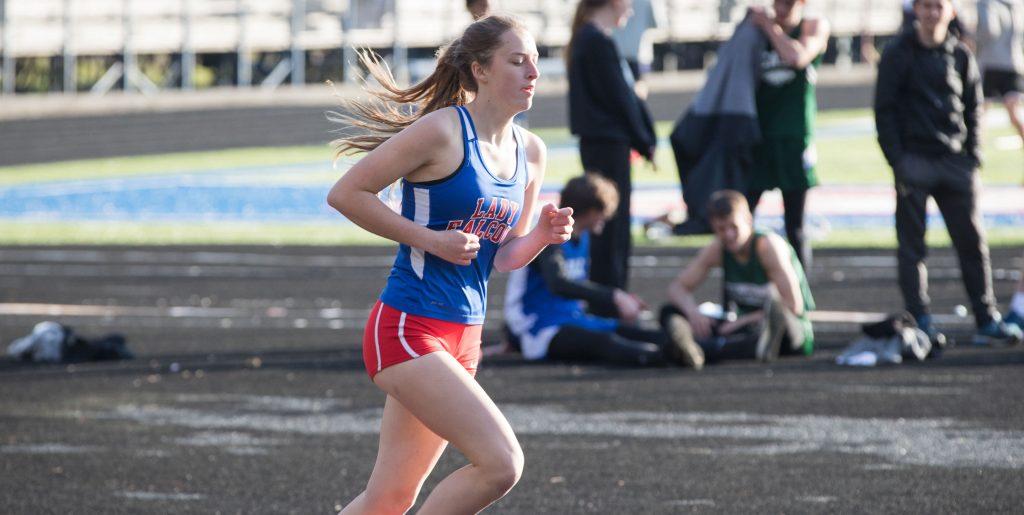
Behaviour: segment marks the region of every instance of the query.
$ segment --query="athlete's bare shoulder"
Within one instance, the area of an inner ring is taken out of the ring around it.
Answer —
[[[457,111],[452,108],[427,113],[403,129],[385,142],[375,151],[381,166],[388,168],[397,168],[409,170],[401,176],[411,181],[416,182],[428,181],[446,177],[456,168],[463,158],[461,128]]]
[[[694,262],[697,262],[708,269],[719,267],[722,265],[722,261],[723,247],[721,242],[716,236],[703,248],[699,252]]]
[[[461,141],[461,124],[460,117],[455,106],[441,109],[425,114],[410,125],[406,130],[410,130],[418,136],[427,137],[434,143],[439,143]]]
[[[445,108],[425,114],[400,132],[392,139],[399,139],[408,143],[397,148],[402,152],[414,152],[421,156],[428,166],[440,166],[440,170],[420,170],[414,180],[432,180],[436,174],[447,175],[450,171],[462,158],[462,138],[460,118],[456,108]]]
[[[521,131],[524,136],[527,156],[528,160],[532,162],[539,162],[546,158],[546,145],[540,137],[528,130],[521,128]]]
[[[768,266],[783,262],[788,257],[789,245],[787,241],[781,236],[773,232],[766,232],[762,238],[758,238],[756,248],[757,255],[763,265]]]
[[[804,29],[808,35],[827,35],[830,31],[830,25],[827,19],[823,17],[815,17],[809,16],[804,18]]]

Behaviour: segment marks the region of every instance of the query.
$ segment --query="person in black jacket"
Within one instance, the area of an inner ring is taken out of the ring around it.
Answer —
[[[611,287],[626,288],[628,277],[628,262],[631,250],[630,218],[631,174],[631,148],[649,161],[653,159],[656,141],[652,119],[646,105],[637,96],[633,88],[631,74],[610,36],[612,30],[623,25],[629,19],[631,0],[581,0],[577,7],[572,27],[572,36],[566,50],[569,85],[570,132],[580,137],[580,154],[584,169],[594,170],[613,181],[619,190],[621,200],[616,214],[608,222],[603,233],[595,237],[591,249],[592,267],[590,276],[592,280]],[[595,314],[614,315],[609,311],[595,310]]]
[[[913,7],[917,20],[912,30],[904,31],[885,49],[879,66],[874,106],[878,140],[886,159],[894,171],[897,195],[896,210],[896,229],[898,244],[898,276],[907,311],[914,315],[919,326],[938,342],[944,341],[930,319],[927,287],[925,230],[927,226],[927,201],[933,196],[942,214],[959,259],[964,283],[971,302],[977,326],[976,343],[1020,341],[1019,328],[1004,324],[995,306],[988,249],[977,204],[980,182],[978,170],[981,163],[979,132],[982,103],[982,93],[978,69],[972,52],[947,29],[954,13],[951,0],[914,0]]]
[[[636,321],[646,306],[638,297],[619,288],[608,287],[588,280],[587,269],[590,262],[588,246],[593,236],[601,233],[606,221],[615,213],[619,198],[614,183],[594,173],[589,173],[569,180],[562,191],[560,205],[574,209],[574,233],[568,242],[546,248],[528,267],[512,272],[507,283],[504,312],[510,347],[517,348],[526,360],[597,361],[622,365],[660,365],[675,363],[699,369],[703,366],[703,353],[691,336],[669,328],[659,329],[641,327]],[[610,317],[598,317],[584,312],[584,305],[600,306],[616,314]]]

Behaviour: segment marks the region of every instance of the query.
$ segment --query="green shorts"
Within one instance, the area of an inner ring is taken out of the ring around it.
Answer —
[[[811,137],[767,137],[753,149],[754,162],[747,179],[748,191],[763,191],[778,188],[785,191],[790,190],[808,189],[818,184],[815,168],[817,157],[816,148]]]

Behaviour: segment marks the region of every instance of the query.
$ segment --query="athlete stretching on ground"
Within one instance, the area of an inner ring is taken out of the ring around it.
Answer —
[[[756,358],[762,361],[773,361],[781,354],[801,353],[810,355],[813,345],[812,327],[806,313],[815,307],[805,275],[792,247],[774,233],[764,233],[754,228],[752,216],[745,198],[736,191],[722,190],[712,195],[706,210],[716,238],[698,254],[669,286],[668,293],[672,303],[662,308],[661,323],[675,339],[695,337],[709,363],[725,358]],[[718,318],[707,317],[700,309],[693,294],[715,267],[723,269],[723,304],[729,316]]]
[[[604,286],[587,279],[590,266],[589,245],[590,236],[601,232],[606,221],[614,215],[619,200],[615,183],[597,174],[588,172],[567,182],[561,193],[560,205],[574,210],[573,238],[561,245],[548,246],[530,265],[511,273],[507,284],[504,311],[510,346],[518,349],[526,360],[596,361],[631,366],[676,363],[698,369],[703,366],[703,353],[692,339],[672,340],[667,331],[640,326],[637,321],[646,305],[640,298],[621,289]],[[595,306],[618,313],[617,317],[600,317],[586,313],[585,308]]]
[[[449,441],[471,462],[442,480],[423,503],[420,513],[477,513],[501,497],[520,479],[524,454],[508,422],[474,378],[479,356],[488,276],[493,266],[505,272],[525,266],[547,245],[564,243],[571,234],[571,210],[545,205],[533,230],[528,229],[544,173],[546,149],[539,137],[512,125],[513,116],[530,108],[538,74],[536,42],[517,20],[495,15],[470,24],[461,37],[442,49],[434,74],[407,90],[398,89],[378,59],[363,55],[363,62],[386,90],[373,93],[390,104],[351,103],[349,121],[370,133],[336,140],[339,152],[370,151],[339,180],[329,194],[328,203],[367,231],[401,243],[387,284],[368,318],[363,343],[365,366],[374,383],[386,393],[377,461],[365,489],[341,513],[402,514],[414,505],[419,490]],[[400,179],[403,193],[401,215],[392,211],[377,197],[381,190]],[[393,103],[417,105],[415,112],[395,108]]]

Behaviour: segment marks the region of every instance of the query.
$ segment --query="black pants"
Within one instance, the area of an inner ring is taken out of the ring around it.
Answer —
[[[925,237],[927,218],[926,206],[929,197],[933,197],[941,213],[958,256],[962,277],[978,327],[992,321],[995,311],[989,252],[977,203],[980,181],[973,158],[958,155],[930,156],[907,153],[895,168],[897,196],[896,209],[896,224],[899,285],[904,298],[906,310],[917,317],[928,313],[930,301],[927,292],[926,246]]]
[[[601,235],[592,235],[590,253],[591,260],[590,279],[598,283],[623,289],[627,289],[628,275],[628,263],[632,248],[630,211],[631,183],[630,147],[625,143],[607,140],[580,139],[580,151],[582,163],[585,170],[595,172],[611,180],[618,188],[620,201],[616,212],[612,218],[606,222]],[[608,313],[594,311],[597,316],[616,317],[617,313],[612,312]]]
[[[812,253],[810,245],[804,234],[804,224],[807,189],[802,189],[782,191],[784,214],[784,222],[787,239],[797,253],[798,258],[807,273],[811,265]],[[747,199],[751,212],[753,214],[765,190],[747,192]]]
[[[667,363],[662,349],[667,344],[667,337],[663,331],[645,329],[633,326],[621,326],[614,332],[606,332],[594,331],[576,326],[566,325],[561,327],[549,343],[547,358],[554,360],[576,362],[600,361],[612,364],[631,366],[656,365],[663,365]]]
[[[695,341],[704,351],[706,363],[712,363],[725,359],[756,359],[758,341],[763,337],[770,339],[778,338],[782,340],[779,350],[780,355],[803,353],[804,332],[800,319],[783,306],[780,300],[777,296],[770,300],[771,306],[766,306],[766,312],[773,313],[777,316],[770,316],[758,323],[752,323],[727,335],[719,334],[719,327],[726,322],[721,319],[712,319],[712,336]],[[674,315],[687,316],[674,305],[669,304],[662,307],[659,317],[662,327],[667,325],[667,317]]]

